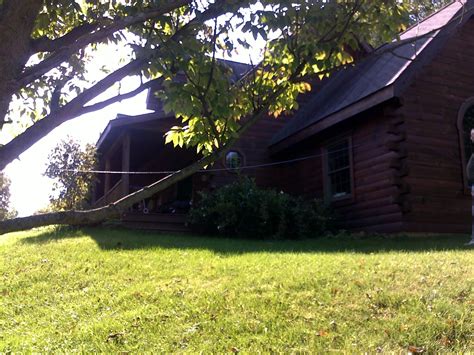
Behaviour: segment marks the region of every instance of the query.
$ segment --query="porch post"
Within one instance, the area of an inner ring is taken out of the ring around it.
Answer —
[[[110,174],[106,173],[105,175],[104,182],[104,196],[106,196],[109,191],[111,187],[110,185],[111,183],[111,178]],[[105,161],[105,171],[110,171],[111,169],[111,165],[110,158],[107,154]]]
[[[126,133],[123,138],[122,143],[122,172],[126,172],[130,171],[130,134]],[[122,173],[122,192],[123,196],[125,196],[129,194],[130,188],[129,190],[130,177],[128,173]]]

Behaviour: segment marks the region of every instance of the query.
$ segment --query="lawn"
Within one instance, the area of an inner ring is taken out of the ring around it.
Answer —
[[[324,352],[334,350],[357,352],[424,350],[428,352],[449,351],[474,351],[474,249],[463,246],[468,237],[385,238],[376,236],[368,238],[344,236],[314,240],[277,242],[219,239],[190,236],[173,236],[109,229],[88,229],[77,231],[43,229],[0,236],[0,352],[48,352],[52,351],[125,352],[159,351],[164,352]]]

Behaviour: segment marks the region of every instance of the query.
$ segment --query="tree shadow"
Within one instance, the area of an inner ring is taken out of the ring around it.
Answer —
[[[80,237],[91,237],[102,250],[117,250],[170,249],[207,250],[221,254],[238,254],[263,252],[286,253],[334,253],[345,252],[366,253],[397,252],[416,252],[462,250],[472,250],[472,248],[464,245],[471,238],[466,235],[447,235],[416,237],[400,235],[396,236],[344,234],[304,240],[262,240],[236,239],[178,234],[167,234],[118,228],[106,228],[98,227],[80,229],[62,228],[52,229],[22,240],[23,243],[34,244],[39,244]]]

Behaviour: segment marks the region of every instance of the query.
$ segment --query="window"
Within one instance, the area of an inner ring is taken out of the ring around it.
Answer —
[[[471,156],[474,152],[474,146],[471,140],[471,132],[474,128],[474,98],[469,100],[461,107],[458,118],[458,123],[459,139],[461,151],[462,166],[464,181],[464,186],[466,189],[469,188],[467,179],[466,168],[468,162]]]
[[[237,169],[243,166],[243,155],[236,151],[230,151],[226,154],[225,161],[225,166],[230,169]]]
[[[326,173],[325,180],[325,190],[326,200],[333,201],[352,197],[353,190],[352,173],[351,141],[348,137],[326,146],[325,151],[325,169]]]

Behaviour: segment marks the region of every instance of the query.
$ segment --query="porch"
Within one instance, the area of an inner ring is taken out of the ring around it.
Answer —
[[[170,123],[164,124],[165,119],[156,119],[145,124],[138,119],[136,124],[130,124],[113,128],[105,135],[103,140],[98,142],[99,170],[108,172],[99,175],[93,193],[93,203],[95,207],[105,206],[166,176],[167,172],[182,169],[199,158],[193,150],[179,149],[164,143],[164,134],[168,129]],[[147,229],[160,226],[159,230],[166,229],[176,231],[178,224],[182,230],[184,226],[185,215],[197,197],[199,191],[205,191],[212,188],[211,180],[212,175],[204,173],[198,173],[132,206],[123,220],[124,225]]]

